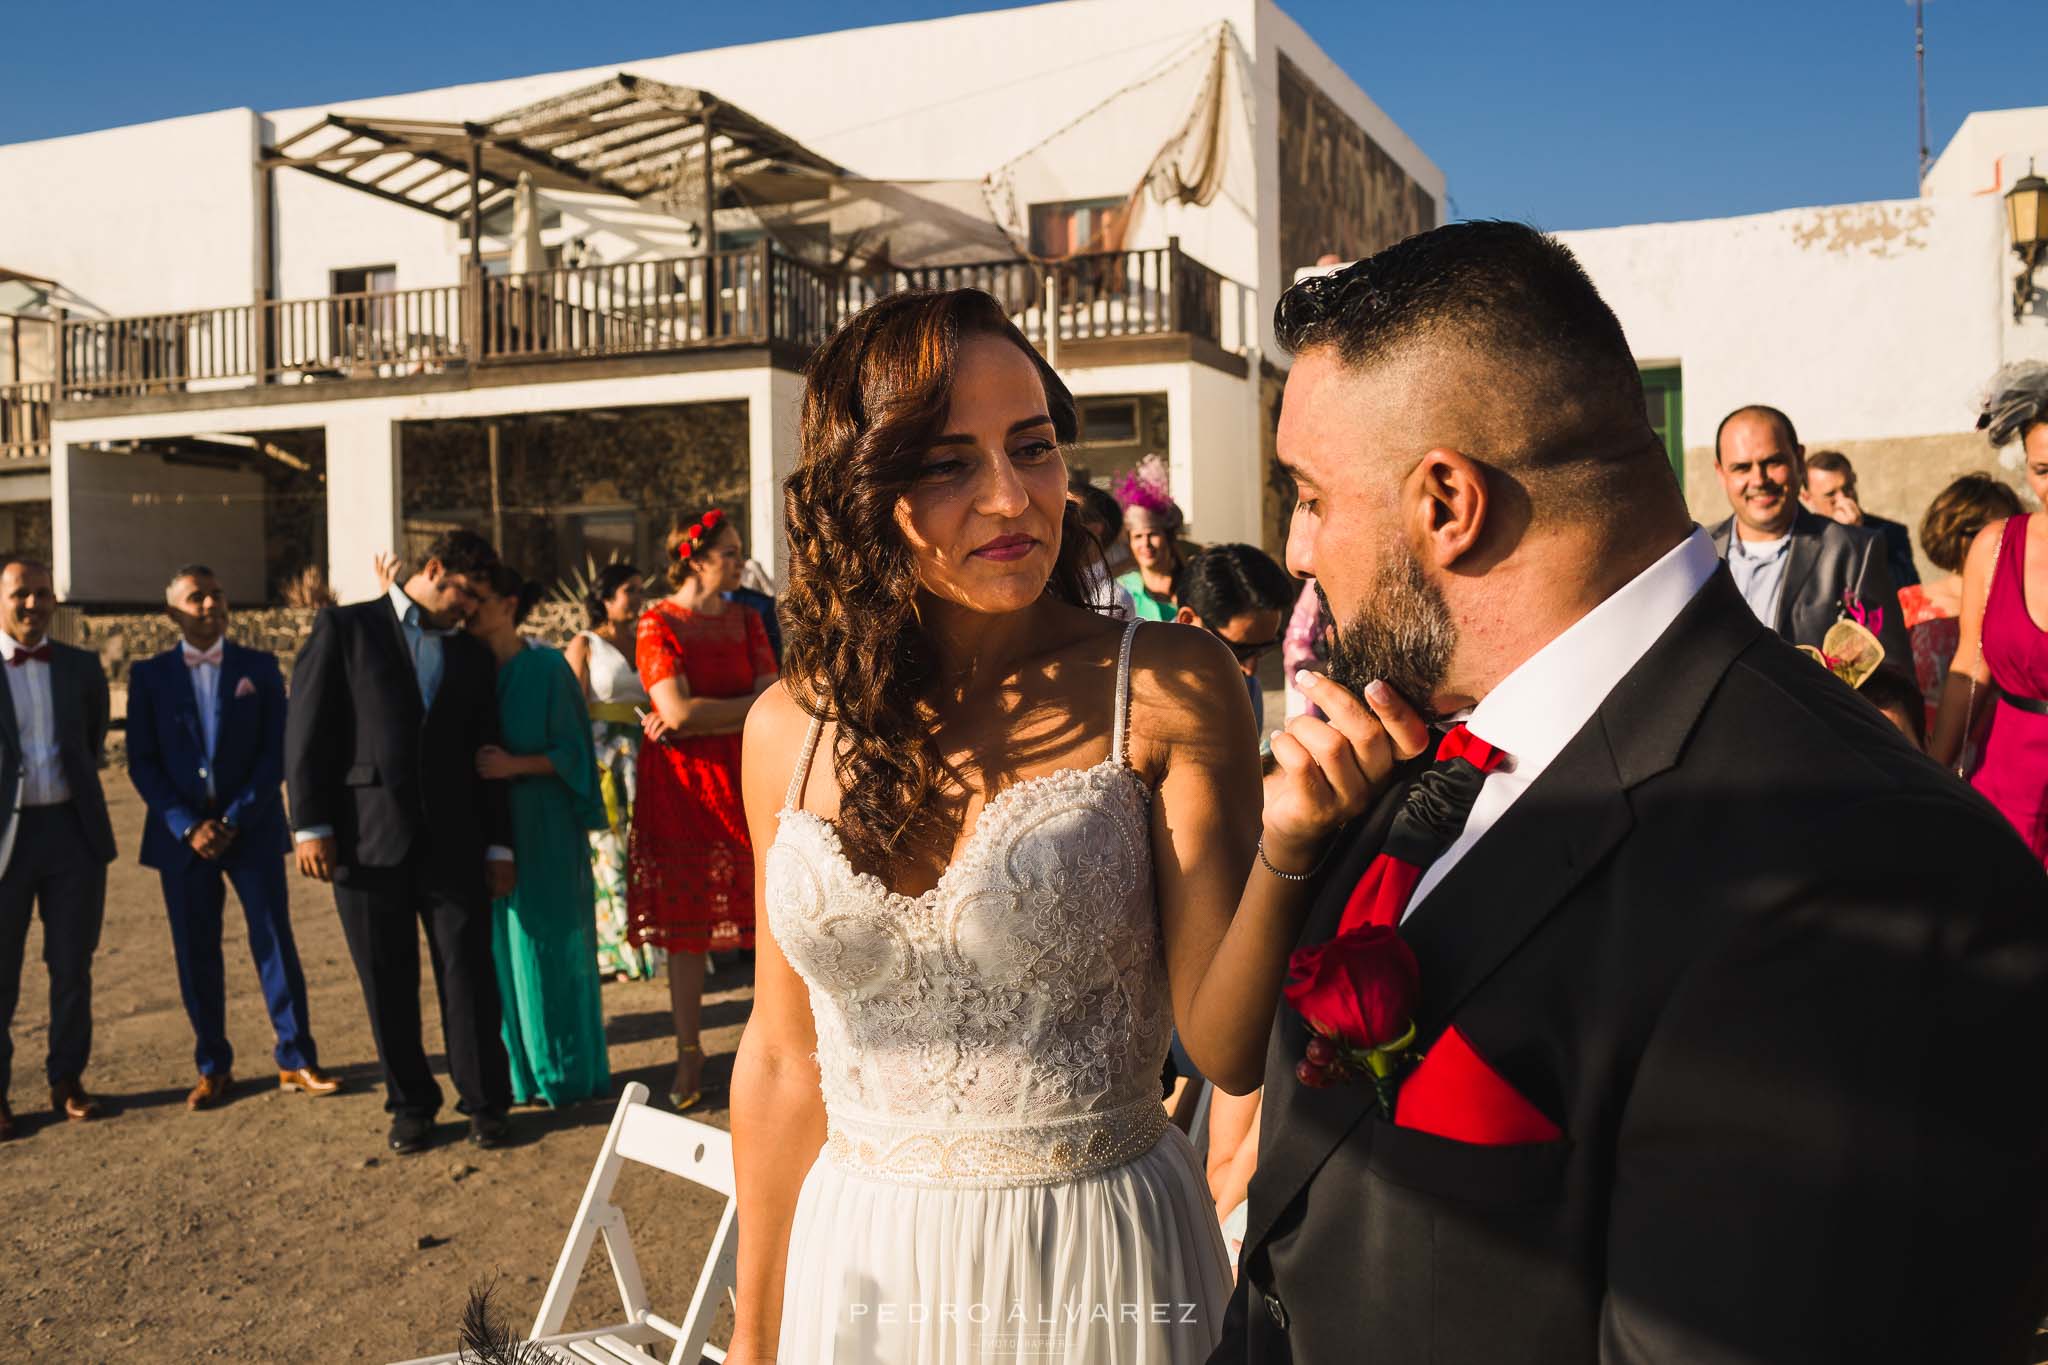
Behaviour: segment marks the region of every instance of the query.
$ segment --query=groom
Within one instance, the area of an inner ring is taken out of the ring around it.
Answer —
[[[1424,234],[1283,297],[1275,327],[1293,354],[1278,449],[1300,486],[1288,567],[1319,582],[1341,629],[1329,673],[1308,690],[1343,738],[1291,723],[1319,765],[1279,779],[1349,791],[1387,741],[1351,694],[1375,679],[1460,728],[1391,774],[1343,831],[1269,828],[1265,850],[1280,868],[1323,869],[1298,941],[1314,948],[1344,925],[1396,928],[1419,968],[1414,1040],[1387,1102],[1310,1037],[1301,1010],[1340,1027],[1342,994],[1305,969],[1277,1011],[1240,1278],[1214,1362],[1962,1362],[2018,1360],[2048,1300],[2048,1089],[2038,1078],[2048,1026],[2048,880],[1992,810],[1901,742],[1874,709],[1757,623],[1685,507],[1645,414],[1636,365],[1617,322],[1564,247],[1518,224],[1465,222]]]

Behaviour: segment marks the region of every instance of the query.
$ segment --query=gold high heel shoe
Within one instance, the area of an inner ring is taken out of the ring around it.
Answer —
[[[677,1113],[683,1113],[697,1104],[702,1099],[701,1076],[701,1062],[699,1070],[700,1085],[686,1093],[673,1090],[669,1092],[670,1102]],[[701,1059],[703,1055],[700,1044],[678,1044],[679,1056],[694,1056]]]

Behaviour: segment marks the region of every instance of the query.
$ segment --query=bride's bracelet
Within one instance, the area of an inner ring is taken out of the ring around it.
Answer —
[[[1283,871],[1274,865],[1266,856],[1262,834],[1258,840],[1257,853],[1259,861],[1273,876],[1287,882],[1296,883],[1306,882],[1313,879],[1321,869],[1324,859],[1319,859],[1316,865],[1307,872],[1298,874]]]

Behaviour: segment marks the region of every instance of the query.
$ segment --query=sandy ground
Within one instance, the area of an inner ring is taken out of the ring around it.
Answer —
[[[95,1040],[85,1084],[112,1112],[104,1121],[69,1125],[50,1116],[43,1073],[48,1013],[40,927],[31,929],[15,1026],[11,1101],[23,1136],[0,1147],[0,1361],[60,1356],[78,1360],[391,1361],[456,1348],[456,1326],[470,1286],[493,1281],[510,1322],[524,1333],[538,1304],[613,1112],[608,1102],[562,1112],[514,1110],[515,1147],[486,1153],[468,1146],[449,1084],[436,1147],[406,1158],[387,1151],[381,1087],[361,996],[326,888],[292,878],[293,920],[310,994],[310,1018],[324,1064],[347,1080],[342,1095],[316,1100],[275,1089],[271,1032],[232,895],[226,934],[229,1030],[241,1079],[226,1106],[195,1115],[182,1102],[196,1075],[156,875],[133,862],[144,812],[121,770],[105,773],[122,858],[111,867],[105,925],[95,969]],[[629,1168],[618,1190],[655,1310],[677,1319],[686,1307],[720,1201],[683,1181]],[[603,994],[615,1087],[637,1079],[662,1096],[675,1061],[665,981],[606,984]],[[707,1100],[692,1115],[726,1127],[724,1084],[752,992],[742,972],[727,969],[706,986]],[[594,1325],[618,1305],[601,1246],[587,1265],[569,1326]],[[429,1052],[443,1073],[433,992],[423,988]]]

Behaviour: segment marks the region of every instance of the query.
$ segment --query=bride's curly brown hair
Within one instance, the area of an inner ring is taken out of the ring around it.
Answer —
[[[905,292],[884,298],[849,319],[806,365],[798,464],[784,485],[790,579],[778,605],[784,640],[783,683],[803,711],[837,721],[833,766],[841,795],[837,827],[846,854],[858,865],[882,870],[905,845],[932,836],[934,794],[950,774],[935,737],[936,648],[917,613],[919,581],[914,554],[895,520],[899,501],[915,484],[930,443],[943,433],[962,343],[976,335],[1007,339],[1029,357],[1040,378],[1057,439],[1064,446],[1077,437],[1076,407],[1068,389],[988,293],[965,290]],[[1061,544],[1047,592],[1064,603],[1088,605],[1087,567],[1102,549],[1080,525],[1071,500],[1063,512]]]

